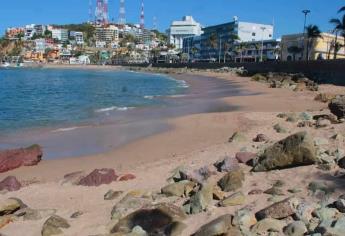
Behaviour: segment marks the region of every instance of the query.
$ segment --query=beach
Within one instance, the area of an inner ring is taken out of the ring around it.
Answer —
[[[55,156],[60,152],[64,158],[44,159],[37,166],[23,167],[0,174],[0,179],[13,175],[25,186],[15,192],[8,192],[0,195],[0,201],[12,197],[19,198],[32,209],[56,209],[56,214],[68,220],[71,226],[64,230],[64,235],[107,235],[114,222],[110,221],[111,209],[119,199],[107,201],[102,198],[109,189],[122,190],[124,195],[132,190],[152,193],[159,192],[177,167],[184,166],[195,169],[210,165],[227,156],[232,157],[241,150],[256,152],[260,146],[251,140],[258,134],[264,133],[273,143],[291,134],[305,130],[309,132],[315,137],[329,137],[344,129],[344,124],[328,127],[322,130],[309,127],[297,127],[296,122],[287,122],[276,116],[280,113],[295,113],[308,112],[312,114],[327,112],[327,104],[313,100],[319,92],[330,92],[345,93],[345,88],[322,84],[318,92],[305,90],[296,92],[283,88],[270,88],[265,84],[253,81],[248,77],[241,77],[230,73],[198,72],[169,75],[179,80],[185,80],[191,87],[186,97],[175,98],[178,106],[155,113],[142,111],[143,119],[120,127],[112,123],[62,132],[56,140],[53,133],[33,140],[39,144],[39,140],[48,140],[52,143],[59,142],[58,148],[54,150]],[[336,185],[338,180],[327,172],[323,172],[315,166],[305,166],[269,172],[251,173],[248,166],[242,166],[246,174],[246,180],[241,191],[247,193],[254,189],[268,189],[277,179],[286,181],[285,189],[298,188],[306,188],[311,181],[320,180]],[[120,175],[131,173],[137,178],[122,182],[118,181],[96,187],[88,187],[61,184],[66,174],[81,171],[88,173],[97,168],[112,168]],[[212,206],[207,211],[188,217],[184,222],[187,226],[180,235],[192,235],[200,226],[225,213],[234,213],[241,206],[220,207]],[[0,230],[5,235],[40,235],[42,225],[46,218],[35,221],[14,220]],[[87,140],[78,144],[87,150],[94,141],[107,147],[100,148],[97,154],[74,157],[64,153],[63,146],[74,140],[77,144],[79,140]],[[244,203],[255,212],[270,204],[265,195],[248,195]],[[234,132],[241,132],[247,137],[245,141],[232,143],[227,142]],[[287,129],[287,133],[278,133],[272,128],[278,122]],[[299,197],[307,199],[312,198],[306,192],[296,193]],[[339,186],[333,196],[345,193],[345,188]],[[70,215],[78,211],[83,213],[80,217],[71,219]],[[344,145],[332,141],[331,146]],[[178,199],[176,204],[181,204],[181,199]],[[182,107],[181,103],[188,105]]]

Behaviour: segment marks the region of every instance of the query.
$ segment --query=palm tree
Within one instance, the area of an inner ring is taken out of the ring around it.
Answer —
[[[314,25],[308,25],[310,26],[306,27],[307,37],[306,58],[307,62],[309,59],[309,55],[310,51],[315,39],[320,38],[322,38],[321,32],[318,26]]]
[[[338,13],[345,12],[345,6],[343,6],[343,7],[339,9]]]
[[[244,43],[242,42],[240,42],[240,43],[236,45],[235,49],[236,53],[240,55],[240,63],[242,63],[242,60],[243,52],[246,48]]]
[[[330,20],[330,23],[334,25],[334,32],[336,36],[335,41],[336,43],[337,41],[339,32],[344,38],[344,46],[345,44],[345,14],[342,19],[339,19],[335,18]],[[336,51],[334,51],[334,60],[336,57]]]
[[[224,56],[223,61],[225,64],[226,60],[226,56],[228,52],[229,54],[229,49],[232,48],[233,48],[234,43],[239,40],[240,40],[239,36],[236,34],[231,34],[229,37],[228,41],[224,43]]]
[[[217,48],[218,41],[217,36],[215,33],[212,33],[209,38],[208,41],[209,47],[214,50]]]

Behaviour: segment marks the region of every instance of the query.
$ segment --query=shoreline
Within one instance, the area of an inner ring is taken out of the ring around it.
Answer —
[[[15,176],[25,185],[19,191],[0,194],[0,200],[17,197],[34,209],[56,209],[56,214],[68,220],[72,227],[63,230],[65,235],[107,235],[114,222],[110,218],[110,211],[123,197],[108,201],[104,201],[104,195],[109,189],[124,192],[123,196],[130,194],[137,196],[155,196],[160,193],[160,189],[168,184],[167,179],[181,166],[195,170],[206,167],[211,168],[216,161],[222,160],[226,157],[233,158],[239,151],[257,152],[262,148],[297,132],[306,131],[314,137],[331,137],[334,133],[344,131],[345,124],[339,124],[320,129],[313,127],[298,127],[297,122],[289,122],[276,116],[281,112],[297,114],[308,111],[311,115],[327,113],[327,104],[314,101],[317,92],[306,91],[298,92],[280,88],[272,89],[263,84],[252,81],[248,78],[239,77],[229,74],[203,73],[185,73],[178,76],[202,76],[221,79],[224,83],[246,92],[240,96],[229,96],[228,91],[216,90],[207,83],[204,88],[209,92],[211,100],[218,100],[230,106],[236,105],[238,109],[234,111],[220,110],[207,113],[199,113],[167,118],[167,122],[171,128],[163,132],[136,140],[109,152],[77,158],[43,161],[36,166],[24,167],[0,174],[0,180],[9,175]],[[245,181],[241,190],[245,195],[245,202],[240,206],[218,207],[215,201],[202,213],[190,215],[184,222],[187,226],[181,235],[192,235],[203,225],[224,214],[232,214],[244,207],[256,212],[271,204],[273,197],[281,199],[294,196],[313,202],[314,198],[308,194],[307,190],[292,194],[288,193],[288,189],[301,188],[306,189],[311,181],[322,181],[339,188],[329,197],[334,198],[345,192],[345,188],[333,174],[337,171],[325,172],[316,165],[268,172],[251,172],[249,166],[240,163],[241,168],[245,173]],[[134,174],[136,178],[129,181],[118,181],[96,187],[88,187],[62,184],[65,175],[77,171],[88,173],[97,168],[113,168],[119,176],[129,173]],[[5,226],[4,233],[10,235],[39,235],[46,218],[36,221],[15,221]],[[265,190],[271,188],[277,180],[284,181],[284,196],[272,196],[268,194],[248,195],[247,193],[256,189]],[[231,143],[227,141],[236,130],[244,134],[247,140]],[[320,92],[335,91],[345,93],[345,88],[327,85],[320,87]],[[261,132],[269,137],[268,143],[255,143],[251,139]],[[272,128],[277,122],[287,129],[287,133],[278,133]],[[167,198],[180,207],[187,198]],[[83,212],[81,216],[75,219],[70,218],[71,214],[78,211]],[[225,173],[218,173],[209,181],[217,181]],[[337,141],[329,140],[331,147],[344,144]],[[191,100],[199,100],[198,94],[193,94]]]

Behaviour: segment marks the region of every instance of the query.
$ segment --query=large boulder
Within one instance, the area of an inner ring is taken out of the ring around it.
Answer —
[[[111,233],[122,233],[124,234],[132,232],[134,227],[139,226],[146,232],[150,235],[180,235],[181,232],[185,227],[181,222],[186,219],[186,216],[182,209],[174,205],[166,203],[163,203],[151,206],[142,208],[134,212],[119,220],[119,222],[111,229]]]
[[[218,181],[218,184],[222,190],[223,191],[227,192],[234,191],[242,187],[245,177],[244,172],[240,169],[239,169],[227,173],[225,176]]]
[[[299,200],[295,198],[288,198],[284,200],[273,204],[261,210],[256,213],[256,218],[259,220],[267,218],[279,219],[283,219],[296,213],[298,205],[299,205]]]
[[[12,176],[8,176],[0,182],[0,191],[4,190],[11,191],[16,191],[20,189],[21,188],[21,184],[17,179],[16,177]]]
[[[20,167],[23,166],[30,166],[37,165],[37,163],[41,161],[42,155],[43,155],[41,147],[38,145],[32,145],[32,146],[25,148],[16,149],[1,151],[0,154],[0,173],[6,172]]]
[[[336,96],[336,98],[332,99],[328,106],[331,112],[339,118],[337,119],[344,118],[345,118],[345,96],[343,95],[338,95],[340,96]]]
[[[221,216],[203,226],[192,236],[211,236],[226,235],[226,234],[230,229],[232,226],[232,216],[228,214]]]
[[[211,203],[213,199],[213,195],[214,185],[210,183],[208,183],[203,185],[200,191],[193,195],[190,199],[190,204],[189,202],[190,208],[189,210],[188,207],[185,206],[186,210],[187,208],[187,213],[196,214],[201,212],[205,210]]]
[[[293,167],[313,164],[317,162],[316,148],[315,148],[313,140],[308,133],[304,132],[299,132],[288,137],[278,142],[264,150],[263,154],[259,156],[254,166],[253,171],[259,172],[260,171],[267,171],[271,170],[288,168]]]
[[[99,186],[103,184],[109,184],[114,181],[116,181],[118,177],[115,173],[116,172],[112,169],[102,168],[104,169],[96,169],[93,171],[88,175],[84,177],[79,181],[78,185],[87,186]]]

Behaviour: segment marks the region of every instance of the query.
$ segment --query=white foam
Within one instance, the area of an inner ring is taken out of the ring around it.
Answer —
[[[54,133],[58,132],[62,132],[71,131],[79,128],[83,128],[80,126],[77,126],[73,127],[61,128],[51,131]]]
[[[158,96],[148,95],[143,97],[146,99],[150,99],[151,100],[155,98],[156,97]]]
[[[134,107],[124,107],[110,106],[112,107],[102,108],[97,110],[94,112],[100,113],[107,112],[115,110],[120,111],[126,111],[132,109],[134,109]]]
[[[179,83],[178,87],[187,88],[189,87],[188,83],[186,81],[182,80],[180,80],[179,82],[178,80],[178,85]]]

